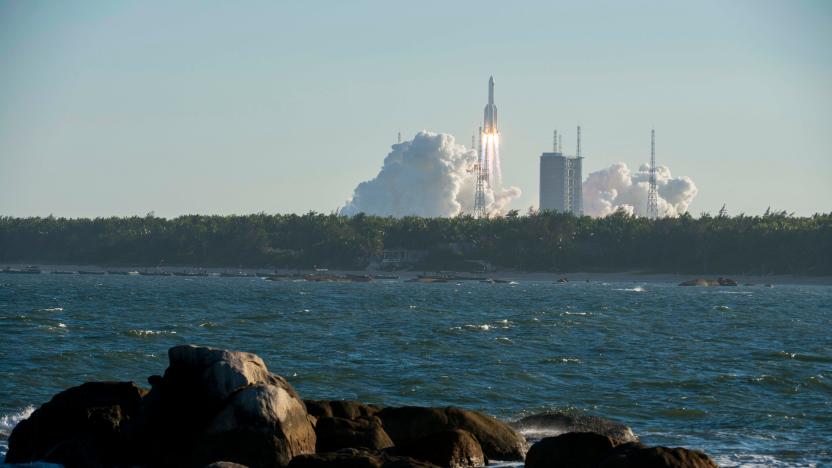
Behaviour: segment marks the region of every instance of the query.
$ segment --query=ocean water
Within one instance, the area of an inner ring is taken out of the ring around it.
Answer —
[[[367,284],[273,282],[255,278],[53,275],[0,275],[0,457],[6,453],[8,435],[15,423],[58,391],[90,380],[133,380],[145,385],[147,376],[165,371],[169,346],[190,343],[250,351],[262,356],[271,370],[286,377],[304,397],[350,399],[389,405],[453,405],[482,410],[507,421],[545,410],[581,411],[629,424],[645,443],[702,449],[724,466],[820,466],[832,463],[832,287],[776,285],[729,288],[685,288],[660,283],[581,283],[521,282],[517,284],[375,282]]]

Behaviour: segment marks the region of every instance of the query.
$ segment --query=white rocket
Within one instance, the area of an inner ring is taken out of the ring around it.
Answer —
[[[484,119],[483,132],[486,134],[494,134],[498,133],[497,122],[497,109],[494,103],[494,82],[493,76],[489,78],[488,89],[488,103],[485,107],[484,112]]]

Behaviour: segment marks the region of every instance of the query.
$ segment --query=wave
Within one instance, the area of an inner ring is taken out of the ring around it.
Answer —
[[[699,418],[707,416],[709,413],[704,410],[692,408],[680,407],[682,408],[672,408],[660,411],[659,413],[666,417],[671,418],[687,419],[692,418]]]
[[[28,418],[35,410],[34,406],[29,405],[17,412],[0,416],[0,437],[7,438],[11,433],[14,427],[21,421]]]
[[[784,351],[780,351],[772,354],[773,356],[807,362],[832,363],[832,356],[828,356],[816,355],[801,353],[795,353]]]
[[[581,363],[580,359],[571,357],[553,357],[551,358],[546,358],[541,361],[542,363],[575,364],[579,364]]]
[[[159,336],[164,336],[175,335],[178,333],[176,331],[166,330],[152,330],[132,329],[125,332],[128,336],[144,338],[148,337]]]
[[[808,466],[804,463],[798,463],[782,461],[773,456],[760,454],[737,453],[735,454],[727,454],[712,456],[717,465],[721,467],[734,468],[744,468],[793,467],[803,467]],[[810,466],[820,466],[818,465],[807,465]]]

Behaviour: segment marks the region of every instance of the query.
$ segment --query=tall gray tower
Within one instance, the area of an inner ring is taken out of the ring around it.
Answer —
[[[582,157],[580,153],[580,127],[578,127],[578,135],[577,154],[573,156],[565,155],[561,150],[560,139],[556,137],[553,152],[549,153],[543,153],[540,157],[540,192],[539,207],[540,211],[547,211],[569,212],[579,216],[583,214],[582,205]]]
[[[651,156],[649,172],[649,184],[647,204],[647,217],[651,219],[658,219],[658,214],[656,168],[655,155],[655,132],[653,128],[651,131]]]

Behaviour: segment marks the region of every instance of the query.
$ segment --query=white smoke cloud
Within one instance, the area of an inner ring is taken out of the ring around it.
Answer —
[[[584,213],[591,216],[602,217],[621,209],[629,213],[642,216],[646,215],[646,206],[649,187],[649,165],[644,164],[635,172],[631,172],[625,163],[618,162],[607,168],[591,173],[583,184]],[[687,211],[690,204],[697,194],[698,190],[692,179],[686,176],[673,178],[667,166],[656,166],[656,173],[658,196],[658,210],[661,217],[675,217]]]
[[[456,144],[453,135],[421,131],[412,140],[392,145],[392,150],[386,157],[379,173],[375,178],[361,183],[355,189],[352,199],[339,211],[347,216],[359,213],[399,217],[411,215],[427,217],[449,217],[464,213],[473,213],[476,175],[473,169],[477,159],[476,151],[467,149],[462,145]],[[486,190],[486,200],[489,214],[501,214],[512,199],[520,195],[520,190],[515,187],[499,188],[496,193],[492,190]]]

